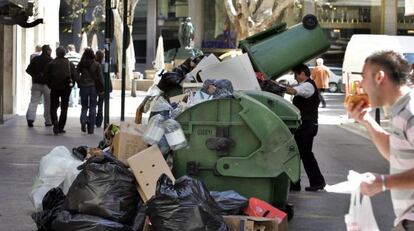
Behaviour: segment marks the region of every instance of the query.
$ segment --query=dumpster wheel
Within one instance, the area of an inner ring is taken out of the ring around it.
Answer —
[[[288,221],[289,221],[293,218],[294,214],[294,205],[290,203],[286,203],[284,212],[286,212],[288,216]]]
[[[294,214],[294,205],[291,203],[286,203],[282,206],[278,203],[273,203],[272,205],[286,213],[288,217],[288,221],[289,221],[293,218]]]
[[[316,28],[318,24],[318,20],[317,20],[316,16],[312,15],[313,14],[309,14],[305,16],[304,16],[302,20],[302,23],[304,27],[305,28],[309,30],[315,29]]]

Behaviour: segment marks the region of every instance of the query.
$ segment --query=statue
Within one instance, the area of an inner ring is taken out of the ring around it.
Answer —
[[[190,57],[196,57],[204,54],[203,53],[202,51],[196,48],[194,48],[194,42],[193,42],[195,34],[195,29],[191,21],[191,17],[187,17],[184,21],[180,23],[180,25],[178,29],[178,39],[180,44],[180,48],[174,48],[167,51],[165,55],[165,62],[170,62],[174,60],[179,59],[184,60]]]
[[[189,49],[193,48],[193,46],[192,42],[194,38],[194,31],[195,33],[194,27],[191,21],[191,17],[187,17],[184,21],[185,22],[181,22],[178,33],[179,41],[181,47],[184,48]]]

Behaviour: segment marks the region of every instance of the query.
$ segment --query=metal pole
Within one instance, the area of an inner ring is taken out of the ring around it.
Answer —
[[[0,124],[2,124],[4,123],[3,112],[4,114],[3,108],[4,108],[3,104],[4,96],[4,25],[0,25],[0,48]]]
[[[128,2],[127,0],[123,0],[124,5],[123,10],[123,37],[122,56],[122,81],[121,100],[121,121],[125,120],[124,116],[125,112],[125,95],[126,75],[126,50],[128,45],[127,42],[127,36],[130,34],[126,31],[129,30],[127,23],[128,6]]]
[[[110,46],[112,38],[111,25],[112,20],[111,7],[111,0],[106,0],[105,7],[106,12],[105,31],[105,67],[104,71],[105,71],[104,75],[105,81],[104,85],[105,89],[104,98],[104,129],[106,129],[109,124],[109,106],[110,108],[109,101],[109,81],[111,81],[110,76]]]

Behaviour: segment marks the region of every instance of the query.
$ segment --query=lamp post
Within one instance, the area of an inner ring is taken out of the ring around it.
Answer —
[[[113,35],[113,20],[111,0],[106,0],[105,5],[105,16],[106,14],[105,21],[105,62],[104,75],[105,81],[104,85],[105,89],[104,94],[104,105],[105,103],[104,112],[104,130],[109,124],[109,106],[110,108],[109,101],[109,81],[111,81],[110,74],[110,63],[111,65],[110,56],[110,46],[112,41]]]
[[[123,0],[123,36],[122,57],[122,79],[121,100],[121,121],[125,120],[124,116],[125,112],[125,95],[126,75],[126,51],[129,44],[129,37],[130,35],[127,21],[128,7],[128,0]]]

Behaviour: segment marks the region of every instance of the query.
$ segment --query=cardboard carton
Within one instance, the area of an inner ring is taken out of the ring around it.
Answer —
[[[225,222],[231,231],[237,231],[241,230],[248,231],[255,231],[259,230],[262,231],[288,231],[288,225],[287,218],[280,221],[278,219],[266,218],[262,217],[240,216],[235,216],[231,215],[229,216],[223,216]]]
[[[113,155],[119,160],[127,164],[127,159],[132,156],[148,147],[148,144],[142,140],[142,135],[143,129],[141,125],[125,123],[120,126],[120,131],[114,136],[111,148]]]
[[[157,145],[155,145],[146,149],[127,159],[129,165],[132,170],[137,181],[139,185],[139,191],[140,195],[144,202],[150,199],[155,194],[157,182],[160,176],[164,173],[169,176],[172,181],[176,181],[174,177]]]

